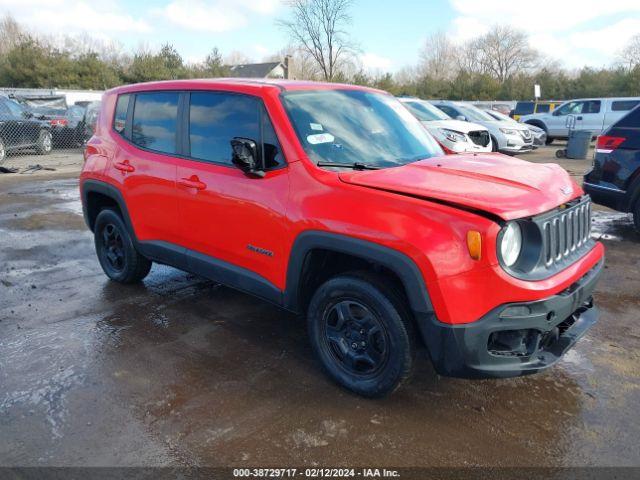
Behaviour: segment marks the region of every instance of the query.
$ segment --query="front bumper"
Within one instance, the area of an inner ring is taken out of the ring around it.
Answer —
[[[436,370],[440,375],[467,378],[510,377],[534,373],[547,368],[556,363],[564,353],[574,345],[598,319],[598,310],[593,306],[592,295],[603,268],[603,259],[585,275],[564,291],[545,299],[531,302],[506,304],[496,308],[474,323],[456,325],[444,324],[426,315],[419,319],[420,329]]]

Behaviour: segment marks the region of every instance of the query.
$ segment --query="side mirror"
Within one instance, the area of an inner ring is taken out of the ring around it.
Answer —
[[[230,142],[232,149],[232,162],[246,174],[255,176],[261,178],[265,176],[265,172],[259,164],[258,166],[258,150],[256,142],[251,139],[239,137],[234,137]]]
[[[459,115],[455,118],[458,120],[462,121],[466,121],[466,117],[463,115]]]

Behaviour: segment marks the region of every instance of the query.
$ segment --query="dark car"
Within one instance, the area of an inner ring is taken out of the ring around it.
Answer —
[[[594,202],[622,212],[633,212],[636,230],[640,232],[640,105],[607,129],[602,136],[597,137],[596,150],[593,167],[584,177],[584,190],[591,195]]]
[[[31,112],[18,103],[8,98],[0,96],[0,165],[4,162],[8,153],[28,149],[35,149],[38,154],[49,154],[52,148],[52,136],[50,127],[47,123],[35,118]]]
[[[85,108],[78,105],[73,105],[65,109],[46,107],[36,107],[31,110],[34,115],[38,118],[49,122],[52,131],[54,146],[64,148],[74,147],[84,144],[84,139],[85,125],[84,120]]]
[[[87,104],[85,109],[83,121],[84,131],[82,141],[83,145],[85,143],[94,135],[97,121],[100,111],[101,105],[101,101],[95,101]]]

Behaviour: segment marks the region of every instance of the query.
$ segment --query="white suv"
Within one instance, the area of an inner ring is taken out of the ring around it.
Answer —
[[[398,98],[409,110],[426,128],[447,153],[480,152],[488,152],[492,151],[491,137],[487,129],[478,124],[451,119],[448,115],[424,100],[407,97]]]

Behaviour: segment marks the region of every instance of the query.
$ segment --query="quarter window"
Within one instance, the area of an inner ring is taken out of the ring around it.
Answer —
[[[636,100],[625,100],[621,101],[613,101],[612,104],[612,108],[611,106],[612,111],[627,111],[632,109],[639,104],[640,104],[640,101]]]
[[[127,112],[129,101],[130,95],[119,95],[118,97],[115,110],[113,127],[116,132],[123,134],[125,130]]]
[[[178,102],[179,94],[175,92],[156,92],[152,93],[141,93],[136,95],[134,107],[132,127],[132,141],[135,145],[164,153],[172,154],[176,153],[176,137]]]
[[[197,159],[232,165],[231,156],[232,152],[230,142],[234,137],[248,138],[260,142],[260,117],[259,102],[257,98],[236,94],[212,92],[192,92],[190,96],[189,127],[190,156]]]

